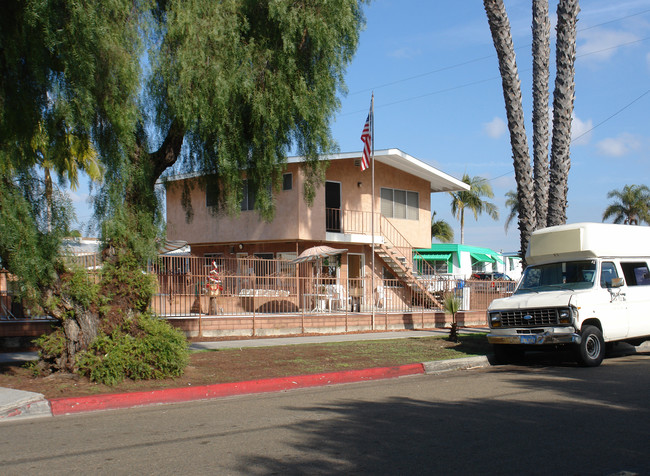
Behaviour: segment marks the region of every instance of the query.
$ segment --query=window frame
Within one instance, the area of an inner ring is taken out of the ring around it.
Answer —
[[[411,220],[418,221],[419,219],[420,207],[419,192],[409,190],[380,187],[380,211],[382,215],[388,218]]]

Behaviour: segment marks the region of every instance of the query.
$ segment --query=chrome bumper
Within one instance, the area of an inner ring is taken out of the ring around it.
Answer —
[[[536,334],[518,334],[514,335],[492,334],[487,335],[488,343],[493,344],[542,345],[553,344],[581,344],[581,335],[576,333],[562,334],[554,334],[548,331],[547,332]]]

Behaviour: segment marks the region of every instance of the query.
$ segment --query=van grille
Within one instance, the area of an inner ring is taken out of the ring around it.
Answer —
[[[500,312],[501,316],[502,327],[534,327],[541,326],[558,325],[559,317],[559,313],[557,308],[542,308],[540,309],[532,309],[520,310],[502,311]],[[530,318],[525,318],[525,316],[530,316]]]

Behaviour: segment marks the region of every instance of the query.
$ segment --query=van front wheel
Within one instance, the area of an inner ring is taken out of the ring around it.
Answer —
[[[605,351],[605,344],[601,330],[594,326],[588,325],[582,329],[581,335],[582,339],[576,350],[577,361],[581,364],[588,367],[594,367],[600,365],[604,357]]]

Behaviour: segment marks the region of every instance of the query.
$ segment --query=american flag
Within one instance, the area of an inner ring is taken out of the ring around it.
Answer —
[[[363,171],[370,167],[371,153],[371,143],[372,139],[371,134],[371,126],[373,118],[373,114],[374,96],[371,100],[371,104],[369,113],[362,132],[361,139],[364,145],[363,153],[361,160],[361,171]]]

